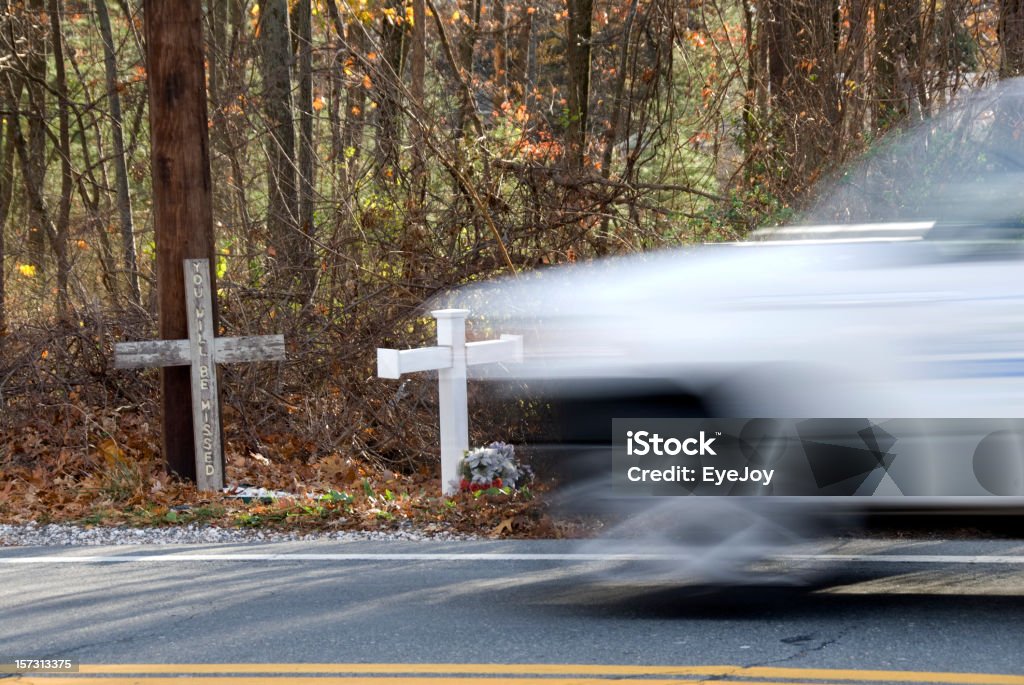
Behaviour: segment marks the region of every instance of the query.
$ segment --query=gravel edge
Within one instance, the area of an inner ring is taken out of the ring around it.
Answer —
[[[216,526],[192,524],[156,528],[104,527],[87,527],[70,524],[29,524],[0,524],[0,547],[43,546],[185,545],[206,544],[283,542],[294,541],[461,541],[482,539],[477,536],[453,532],[439,527],[419,528],[410,525],[391,530],[356,531],[293,532],[251,529],[220,528]]]

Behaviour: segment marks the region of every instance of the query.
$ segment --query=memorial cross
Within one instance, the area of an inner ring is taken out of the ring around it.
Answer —
[[[522,361],[523,355],[522,335],[502,335],[499,340],[465,343],[465,324],[469,309],[446,309],[431,312],[437,322],[437,346],[406,350],[377,348],[378,377],[397,379],[403,374],[431,370],[438,370],[442,494],[450,494],[458,488],[458,464],[469,447],[467,381],[467,367],[506,361]]]
[[[208,259],[189,259],[184,262],[188,338],[184,340],[160,340],[119,343],[115,345],[114,368],[191,366],[191,390],[197,482],[197,490],[218,490],[224,487],[216,364],[223,363],[285,360],[284,335],[216,337],[214,328]]]

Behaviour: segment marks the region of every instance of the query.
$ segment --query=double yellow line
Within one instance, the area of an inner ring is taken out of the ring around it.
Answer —
[[[82,665],[77,674],[26,674],[15,676],[10,682],[19,684],[50,685],[248,685],[285,682],[296,685],[437,685],[442,682],[464,685],[601,685],[609,682],[651,685],[691,684],[710,680],[716,685],[822,685],[828,683],[931,683],[947,685],[1024,685],[1024,675],[942,672],[723,666],[663,666],[555,664],[137,664]]]

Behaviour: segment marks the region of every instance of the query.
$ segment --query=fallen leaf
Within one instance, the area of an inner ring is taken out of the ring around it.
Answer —
[[[490,534],[493,537],[499,537],[503,532],[512,533],[513,518],[506,518],[493,529]]]

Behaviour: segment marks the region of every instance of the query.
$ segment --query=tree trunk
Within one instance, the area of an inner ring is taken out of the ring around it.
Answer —
[[[229,69],[228,65],[227,44],[229,13],[229,3],[235,0],[208,0],[209,32],[208,75],[210,107],[213,113],[214,128],[217,128],[224,104],[222,97],[224,92],[225,77]]]
[[[110,22],[106,0],[95,0],[95,4],[104,48],[107,94],[110,111],[113,151],[112,161],[114,166],[117,195],[117,204],[121,227],[123,265],[128,277],[131,301],[137,306],[141,306],[141,295],[139,281],[133,218],[123,135],[123,119],[118,84],[116,59]]]
[[[261,3],[259,40],[262,46],[264,111],[270,135],[266,143],[268,159],[268,204],[267,223],[269,239],[273,255],[281,266],[281,274],[290,287],[294,287],[297,270],[303,262],[302,256],[303,248],[297,229],[298,207],[296,172],[295,136],[291,92],[291,65],[290,33],[287,0],[271,0]]]
[[[29,214],[39,218],[39,231],[45,235],[52,238],[56,236],[57,232],[52,222],[49,209],[41,188],[27,181],[33,169],[32,165],[31,148],[26,142],[20,128],[17,113],[9,118],[15,120],[14,130],[14,144],[18,159],[21,173],[24,181],[28,204]]]
[[[378,80],[373,86],[378,96],[377,121],[378,125],[376,147],[378,180],[384,184],[392,183],[398,177],[402,129],[401,124],[401,100],[402,82],[407,45],[405,40],[406,32],[404,25],[386,14],[382,18],[383,64],[378,73]],[[397,17],[404,17],[404,2],[399,0],[389,0],[388,7]]]
[[[42,195],[45,183],[47,131],[46,127],[47,113],[46,93],[48,40],[44,36],[44,28],[33,23],[29,28],[29,52],[25,61],[27,70],[26,91],[29,103],[28,116],[28,166],[24,180],[26,187],[32,186],[37,194]],[[45,268],[45,226],[47,218],[40,214],[37,205],[29,200],[28,260],[41,274]],[[29,0],[28,7],[32,22],[45,15],[44,0]]]
[[[420,218],[425,187],[426,162],[424,156],[426,146],[424,125],[426,115],[425,104],[426,13],[424,0],[413,0],[413,23],[410,91],[414,115],[412,148],[413,156],[412,183],[415,218]]]
[[[425,93],[426,21],[425,0],[412,0],[413,18],[410,67],[410,92],[412,119],[410,130],[412,160],[410,172],[410,185],[406,203],[408,213],[401,248],[405,255],[405,277],[410,280],[416,278],[418,269],[425,253],[429,253],[429,248],[424,249],[427,235],[425,210],[426,186],[426,162],[427,132],[425,128]]]
[[[204,258],[215,264],[206,89],[204,69],[201,3],[176,0],[144,0],[149,87],[153,204],[157,257],[157,289],[159,301],[159,333],[161,338],[171,340],[187,338],[183,259]],[[162,368],[163,428],[164,456],[169,470],[194,482],[196,475],[189,366]],[[218,327],[216,270],[211,268],[211,291],[215,331]]]
[[[764,24],[755,20],[755,8],[759,19],[760,11],[754,3],[744,2],[743,9],[744,30],[747,36],[746,45],[746,88],[744,94],[742,115],[743,147],[748,156],[752,152],[759,133],[759,120],[758,113],[761,109],[758,95],[764,90],[759,85],[760,68],[763,63],[763,57],[762,50],[765,43],[764,39],[754,40],[758,33],[758,28]]]
[[[63,3],[59,0],[49,0],[48,7],[54,60],[55,76],[54,89],[57,95],[58,115],[58,152],[61,163],[61,193],[57,220],[50,238],[57,265],[57,313],[62,318],[67,318],[69,310],[68,286],[70,273],[70,266],[68,258],[68,245],[70,226],[70,216],[74,179],[71,166],[71,158],[69,108],[66,73],[64,57],[62,25]]]
[[[366,102],[366,91],[360,79],[354,77],[358,56],[365,53],[366,33],[358,18],[353,18],[347,25],[341,20],[337,5],[337,0],[327,0],[326,5],[337,35],[345,48],[338,52],[337,65],[333,72],[337,81],[342,81],[347,67],[350,73],[345,88],[344,123],[340,133],[337,154],[343,158],[343,192],[348,193],[351,189],[351,174],[354,166],[359,158],[362,144]]]
[[[298,181],[298,223],[302,250],[303,294],[309,297],[315,289],[314,282],[319,271],[315,268],[312,252],[313,239],[315,234],[314,213],[315,165],[313,135],[313,123],[311,0],[298,0],[293,9],[293,25],[295,30],[297,62],[297,76],[299,87],[298,104],[299,124]]]
[[[836,17],[830,4],[811,0],[766,0],[763,6],[762,28],[767,66],[767,93],[766,102],[770,119],[779,141],[774,153],[776,190],[787,199],[806,191],[831,155],[839,122],[839,96],[835,77],[836,63]]]
[[[514,88],[517,95],[528,108],[532,108],[532,87],[535,64],[535,46],[536,40],[533,25],[535,14],[524,11],[520,19],[519,31],[516,37],[514,55],[510,62],[511,77],[509,81],[510,87]]]
[[[1001,0],[999,7],[998,32],[1000,51],[1000,77],[1005,78],[1017,76],[1024,74],[1024,0]]]
[[[213,187],[213,214],[226,223],[234,223],[230,218],[236,211],[237,185],[242,180],[232,174],[230,156],[237,154],[232,145],[228,112],[238,101],[235,97],[244,90],[238,86],[239,75],[233,67],[233,47],[237,45],[238,34],[234,32],[238,15],[244,12],[239,6],[239,0],[207,0],[207,49],[206,58],[208,85],[208,108],[210,116],[209,133],[211,156],[211,177],[216,180]],[[240,216],[239,222],[247,233],[251,227]],[[244,250],[239,246],[235,246],[235,254],[241,254]]]
[[[874,8],[876,41],[875,70],[875,130],[883,131],[900,122],[915,111],[917,100],[916,80],[921,79],[921,70],[918,63],[921,39],[920,16],[920,0],[875,0]]]
[[[614,80],[611,112],[602,159],[601,175],[605,178],[610,178],[612,162],[612,155],[614,147],[623,136],[623,119],[628,116],[625,105],[625,92],[632,31],[634,22],[637,14],[639,0],[631,0],[627,16],[623,25],[621,43],[619,47],[618,63]],[[607,217],[603,225],[607,227]]]
[[[839,147],[842,152],[859,149],[858,141],[862,139],[868,119],[868,99],[861,94],[870,90],[866,87],[870,77],[869,71],[870,19],[871,0],[849,0],[847,7],[849,19],[849,28],[842,54],[837,55],[837,62],[842,83],[843,125]]]
[[[360,158],[363,145],[367,94],[365,89],[358,80],[354,79],[346,90],[344,123],[342,135],[343,154],[345,158],[346,180],[346,191],[351,190],[353,168]],[[348,32],[352,54],[361,53],[365,50],[366,35],[363,28],[350,22]]]
[[[508,98],[508,73],[509,69],[508,56],[508,37],[507,16],[505,0],[492,0],[492,20],[494,24],[494,41],[492,53],[493,63],[493,103],[496,108],[500,107]]]
[[[0,147],[0,339],[6,335],[5,271],[4,267],[5,253],[5,243],[4,239],[8,215],[12,200],[14,179],[13,172],[15,126],[17,126],[17,118],[13,116],[7,116],[4,130],[0,132],[2,143]],[[2,104],[5,111],[14,111],[17,99],[11,91],[8,82],[0,87],[0,91],[3,95]]]
[[[243,169],[243,161],[248,155],[251,137],[246,121],[239,122],[235,117],[224,117],[224,125],[221,130],[230,183],[232,206],[242,229],[241,252],[245,256],[249,286],[259,287],[265,271],[262,253],[266,246],[259,241],[256,228],[257,221],[253,218],[249,200],[249,186],[244,180],[247,176]],[[246,0],[224,0],[227,5],[227,43],[223,76],[219,84],[223,106],[230,109],[247,91],[246,74],[242,66],[247,58],[248,42],[244,38],[248,31],[249,14],[246,10]]]
[[[591,51],[593,0],[568,0],[568,9],[566,62],[568,79],[568,104],[566,138],[569,166],[582,171],[586,150],[589,109],[591,65]]]
[[[457,76],[463,83],[470,84],[470,88],[463,89],[463,96],[457,116],[455,128],[455,137],[463,137],[467,120],[474,117],[476,110],[476,105],[471,87],[473,81],[475,48],[478,36],[481,11],[481,0],[460,0],[459,4],[462,12],[470,20],[467,24],[463,24],[458,44],[458,69],[462,72],[461,76]]]

